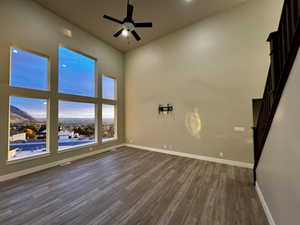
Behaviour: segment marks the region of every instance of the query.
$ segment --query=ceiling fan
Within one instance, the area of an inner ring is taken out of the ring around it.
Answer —
[[[152,27],[152,23],[151,22],[135,23],[135,21],[133,19],[133,14],[134,6],[129,3],[129,0],[128,0],[127,7],[127,15],[122,21],[106,15],[103,16],[104,18],[114,22],[118,23],[122,25],[122,29],[121,29],[112,36],[116,37],[119,37],[121,33],[122,34],[125,36],[128,36],[130,32],[138,42],[139,40],[140,42],[141,38],[137,32],[136,33],[135,28],[150,28]]]

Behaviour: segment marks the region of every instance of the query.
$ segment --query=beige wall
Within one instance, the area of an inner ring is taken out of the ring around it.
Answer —
[[[55,161],[82,154],[88,152],[88,148],[84,148],[59,154],[56,151],[56,141],[50,142],[51,150],[51,155],[47,157],[18,163],[10,165],[6,164],[8,134],[8,100],[9,64],[9,46],[13,44],[44,53],[51,57],[51,76],[52,86],[55,87],[57,82],[57,46],[61,43],[68,47],[77,49],[98,59],[97,69],[98,75],[104,74],[114,76],[118,79],[118,96],[119,100],[118,109],[118,132],[119,140],[108,144],[99,144],[94,146],[94,150],[103,148],[124,142],[124,81],[123,73],[124,67],[124,55],[110,46],[88,34],[33,2],[29,0],[0,0],[0,86],[0,101],[1,99],[0,113],[0,176],[15,171],[41,165]],[[54,127],[56,122],[57,105],[51,103],[52,108],[50,116],[52,117],[52,127]],[[73,38],[68,38],[62,35],[63,28],[70,28],[73,32]],[[56,134],[56,130],[51,130],[53,138]],[[51,99],[55,100],[55,95],[51,94]]]
[[[269,33],[277,29],[283,0],[252,0],[223,13],[208,18],[137,49],[126,54],[125,72],[126,76],[126,133],[127,141],[139,145],[162,149],[165,144],[168,149],[182,152],[214,157],[219,157],[219,153],[223,151],[225,159],[247,162],[252,162],[252,118],[251,99],[261,97],[269,64],[269,51],[266,39]],[[158,117],[157,109],[159,104],[172,103],[175,107],[174,117],[167,120]],[[245,132],[234,132],[235,125],[245,127]],[[197,131],[201,120],[201,132]]]
[[[299,225],[300,196],[299,192],[300,188],[300,156],[299,143],[300,125],[299,121],[300,109],[299,95],[300,77],[300,51],[298,54],[286,85],[278,107],[259,163],[257,171],[257,177],[259,186],[263,194],[274,220],[277,225]]]

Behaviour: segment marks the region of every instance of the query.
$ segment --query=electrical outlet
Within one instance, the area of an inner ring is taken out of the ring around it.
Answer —
[[[128,138],[128,143],[133,143],[133,139],[132,138]]]
[[[237,132],[245,132],[245,127],[241,127],[237,126],[235,128],[234,126],[234,131]]]
[[[93,149],[93,147],[91,147],[90,146],[89,151],[92,151]]]
[[[224,157],[224,153],[222,152],[220,152],[219,155],[222,159]]]
[[[166,149],[167,149],[167,145],[163,145],[163,148]]]

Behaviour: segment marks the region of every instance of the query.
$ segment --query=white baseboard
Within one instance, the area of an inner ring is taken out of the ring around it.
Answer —
[[[0,182],[2,182],[33,173],[50,168],[63,164],[74,161],[94,155],[109,151],[123,146],[126,146],[139,149],[163,153],[167,154],[196,159],[213,162],[224,164],[241,167],[248,168],[253,168],[253,164],[249,163],[241,162],[210,157],[193,154],[179,152],[166,150],[164,149],[159,149],[148,147],[129,144],[120,144],[122,145],[118,145],[107,148],[94,151],[84,154],[57,161],[43,165],[38,166],[20,171],[0,176]]]
[[[2,182],[20,177],[26,175],[40,171],[47,169],[63,164],[74,161],[91,156],[105,152],[124,146],[123,144],[119,145],[118,145],[90,152],[76,156],[53,162],[43,165],[38,166],[20,171],[12,173],[10,173],[6,175],[0,176],[0,182]]]
[[[190,158],[196,159],[200,160],[213,162],[223,164],[240,167],[253,169],[251,168],[253,168],[253,165],[254,164],[237,161],[223,159],[211,157],[203,156],[195,154],[185,153],[173,151],[162,149],[153,148],[149,147],[142,146],[130,144],[125,144],[126,146],[139,149],[151,151],[163,153],[173,155]]]
[[[257,193],[263,208],[266,216],[270,225],[276,225],[275,221],[274,220],[270,210],[267,204],[267,202],[266,202],[262,192],[257,182],[256,182],[255,186],[256,190]]]

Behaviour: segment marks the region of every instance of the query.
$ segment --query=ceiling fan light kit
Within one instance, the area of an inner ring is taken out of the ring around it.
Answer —
[[[140,41],[141,39],[140,35],[135,31],[135,28],[150,28],[152,27],[152,23],[151,22],[135,23],[133,19],[133,16],[134,6],[129,3],[129,0],[128,0],[127,7],[127,15],[122,21],[118,19],[105,15],[102,17],[104,18],[119,24],[121,25],[121,29],[113,35],[113,36],[117,38],[118,37],[122,34],[122,36],[126,37],[131,33],[137,41]]]

